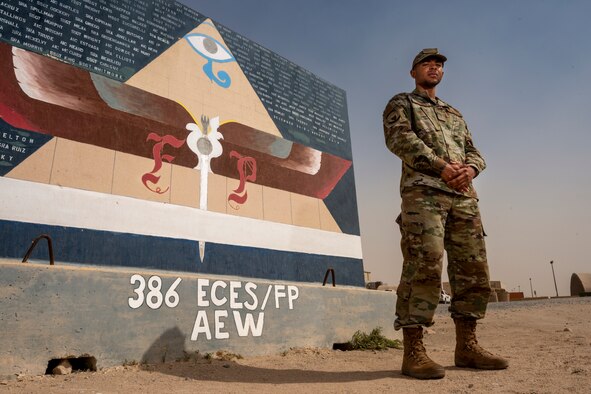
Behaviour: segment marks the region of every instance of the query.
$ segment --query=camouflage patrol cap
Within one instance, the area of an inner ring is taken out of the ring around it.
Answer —
[[[425,60],[425,59],[433,57],[439,59],[443,64],[447,59],[443,54],[439,53],[439,52],[437,48],[425,48],[417,54],[413,61],[411,69],[414,69],[415,66]]]

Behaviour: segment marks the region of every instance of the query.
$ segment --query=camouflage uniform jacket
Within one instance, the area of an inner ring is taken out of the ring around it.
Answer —
[[[405,188],[420,185],[428,186],[452,193],[459,193],[448,187],[440,175],[446,164],[452,162],[467,164],[473,167],[478,175],[486,166],[480,152],[473,146],[472,137],[460,112],[448,104],[437,98],[433,100],[424,93],[415,89],[411,94],[404,93],[394,96],[387,105],[383,114],[383,124],[386,143],[387,147],[402,160],[402,171],[400,187],[401,193]],[[468,191],[462,194],[469,197],[477,197],[474,187],[470,185]]]

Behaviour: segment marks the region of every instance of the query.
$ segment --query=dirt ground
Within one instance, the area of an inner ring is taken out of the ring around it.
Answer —
[[[446,378],[435,381],[421,381],[405,377],[399,371],[403,351],[394,349],[386,351],[337,351],[326,349],[293,349],[283,354],[230,360],[195,358],[191,360],[167,364],[123,366],[56,376],[19,376],[17,380],[0,382],[0,392],[19,393],[183,393],[206,392],[241,393],[309,392],[323,393],[399,392],[406,393],[478,393],[491,392],[514,393],[591,393],[591,297],[490,304],[488,315],[478,327],[480,343],[491,351],[509,358],[510,368],[502,371],[480,371],[456,368],[453,363],[454,335],[453,323],[442,304],[438,311],[435,325],[428,331],[425,340],[430,356],[446,368]]]

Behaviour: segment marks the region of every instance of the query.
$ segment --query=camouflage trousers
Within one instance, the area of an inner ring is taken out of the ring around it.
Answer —
[[[397,220],[401,231],[401,247],[404,260],[400,283],[397,292],[396,319],[394,325],[395,329],[407,326],[432,326],[434,313],[439,301],[444,250],[447,252],[447,268],[452,294],[450,310],[452,318],[472,318],[479,319],[484,317],[491,290],[482,223],[476,199],[449,193],[426,186],[418,186],[410,188],[406,188],[402,194],[402,211]]]

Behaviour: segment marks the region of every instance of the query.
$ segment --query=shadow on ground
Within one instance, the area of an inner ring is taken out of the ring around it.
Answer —
[[[306,369],[300,369],[262,368],[244,365],[229,353],[222,353],[222,359],[215,358],[216,356],[185,351],[185,336],[177,326],[166,331],[154,341],[144,354],[141,360],[141,369],[147,371],[180,377],[190,380],[229,382],[282,384],[295,383],[342,383],[377,380],[387,378],[398,378],[407,379],[397,369],[374,371],[326,371]]]
[[[373,371],[347,371],[339,372],[298,369],[279,369],[261,368],[243,365],[235,361],[207,360],[206,359],[171,363],[143,365],[143,370],[181,377],[187,379],[205,381],[254,383],[279,384],[302,383],[345,383],[376,380],[388,378],[396,378],[407,379],[397,371],[393,370]]]

